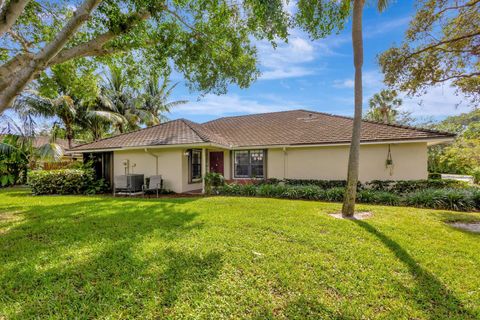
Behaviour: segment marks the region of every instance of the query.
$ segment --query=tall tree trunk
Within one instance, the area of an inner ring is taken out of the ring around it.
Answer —
[[[354,58],[355,74],[355,82],[354,86],[355,94],[354,100],[355,106],[354,114],[352,135],[348,165],[347,184],[342,210],[342,214],[348,217],[352,217],[354,213],[357,187],[359,172],[359,163],[360,143],[361,127],[363,95],[362,90],[362,76],[363,54],[362,23],[364,0],[354,0],[352,30],[352,38]]]
[[[71,149],[72,147],[72,143],[74,136],[73,130],[70,125],[66,126],[66,136],[68,144],[68,148]]]

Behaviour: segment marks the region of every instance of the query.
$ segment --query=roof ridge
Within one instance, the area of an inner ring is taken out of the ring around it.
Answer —
[[[442,134],[446,135],[455,136],[455,134],[449,132],[419,127],[406,125],[394,124],[390,124],[377,121],[363,119],[362,117],[362,122],[364,122],[381,125],[400,128],[419,131]],[[310,112],[311,112],[337,118],[343,118],[353,120],[353,117],[332,114],[318,111],[314,111],[303,109],[299,109],[299,111]]]
[[[209,139],[202,134],[199,133],[197,129],[195,129],[190,125],[193,124],[191,123],[201,125],[199,124],[184,118],[182,118],[178,120],[180,120],[184,122],[184,124],[188,126],[199,138],[205,142],[211,142],[210,139]]]
[[[248,117],[259,116],[267,114],[271,114],[284,113],[298,111],[306,111],[303,109],[291,109],[289,110],[285,110],[269,112],[255,113],[241,115],[229,116],[220,117],[215,119],[204,122],[199,125],[204,125],[209,123],[214,122],[218,120],[231,118]]]
[[[71,150],[75,149],[75,148],[91,144],[99,141],[103,141],[107,140],[134,133],[145,130],[150,129],[163,125],[173,122],[178,121],[183,119],[173,119],[168,121],[154,125],[149,127],[141,128],[131,131],[118,134],[115,134],[109,137],[103,138],[99,140],[81,144],[77,145],[74,147],[69,150]]]

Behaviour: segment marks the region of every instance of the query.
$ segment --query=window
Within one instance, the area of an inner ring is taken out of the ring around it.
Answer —
[[[201,162],[202,154],[201,150],[197,149],[191,149],[193,150],[189,150],[189,175],[190,179],[188,180],[192,183],[193,182],[197,182],[201,181],[202,176],[201,167],[202,166]]]
[[[265,154],[265,150],[238,150],[234,152],[234,178],[262,178],[265,176],[264,172]]]

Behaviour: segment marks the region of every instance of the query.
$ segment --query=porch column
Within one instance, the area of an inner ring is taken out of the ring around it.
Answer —
[[[207,173],[207,163],[206,158],[207,150],[206,148],[202,148],[201,159],[201,165],[202,183],[202,193],[205,193],[205,182],[204,178],[206,173]]]

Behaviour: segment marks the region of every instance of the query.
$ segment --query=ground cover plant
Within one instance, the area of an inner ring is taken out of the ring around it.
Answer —
[[[478,319],[480,315],[480,235],[452,228],[444,221],[480,221],[480,214],[359,204],[358,210],[373,212],[373,217],[362,222],[330,218],[329,213],[340,211],[341,204],[264,198],[214,197],[149,199],[114,198],[105,196],[32,196],[30,190],[15,188],[0,190],[0,318],[11,319],[47,318],[55,319],[81,318],[239,319]]]
[[[454,210],[459,211],[471,211],[480,210],[480,188],[469,185],[462,181],[448,180],[410,180],[408,181],[373,181],[358,185],[357,201],[361,203],[379,204],[395,206],[404,205],[425,208]],[[317,200],[336,202],[342,202],[345,191],[345,181],[311,180],[287,180],[283,182],[276,180],[258,181],[253,184],[226,184],[215,188],[217,194],[231,196],[251,196],[292,199]]]

